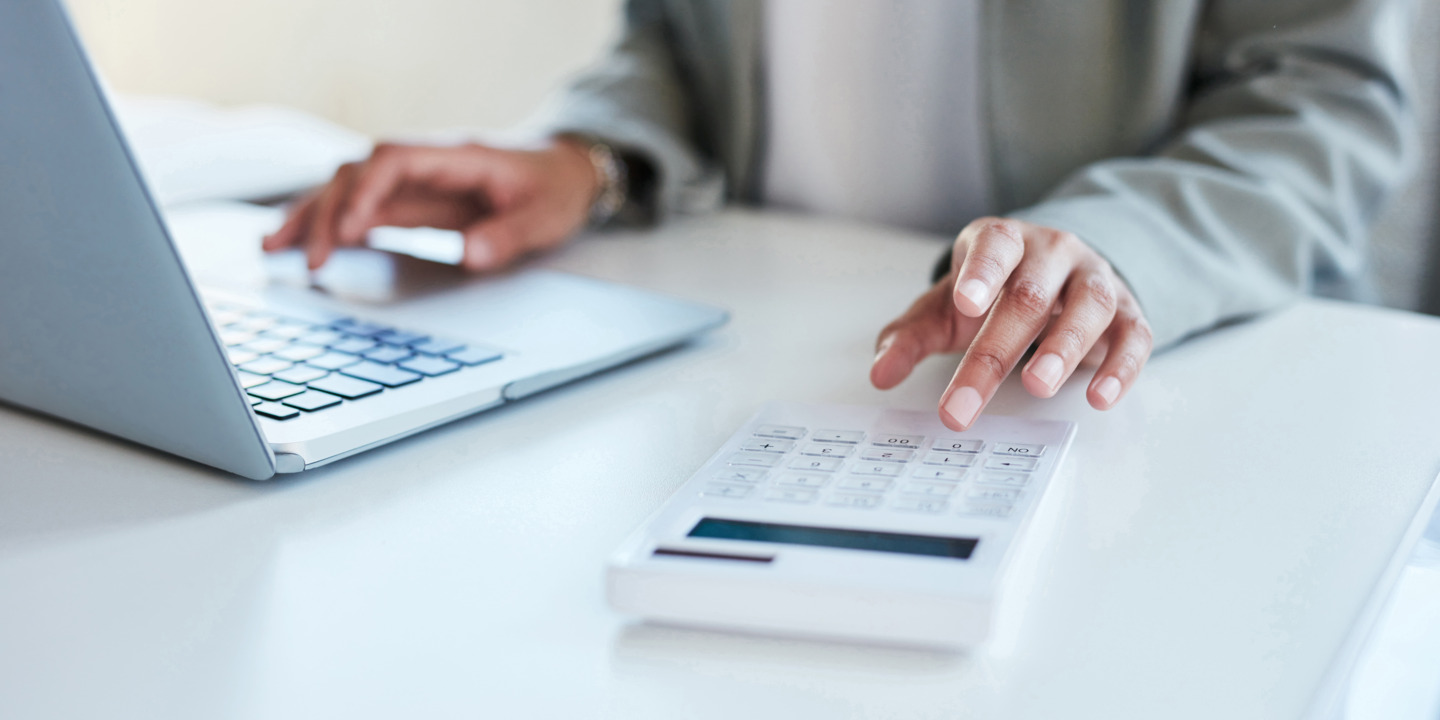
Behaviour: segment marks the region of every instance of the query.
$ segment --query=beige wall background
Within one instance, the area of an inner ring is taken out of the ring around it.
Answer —
[[[458,128],[501,129],[523,120],[556,85],[603,53],[618,28],[620,0],[147,0],[67,0],[71,12],[94,61],[113,88],[123,93],[185,95],[224,104],[277,103],[299,108],[375,136]]]

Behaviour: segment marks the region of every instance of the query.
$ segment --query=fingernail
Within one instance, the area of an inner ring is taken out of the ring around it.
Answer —
[[[944,403],[944,410],[954,421],[967,428],[973,423],[982,403],[981,395],[972,387],[961,387],[951,394],[950,398]]]
[[[1035,359],[1030,365],[1029,372],[1043,383],[1048,388],[1053,391],[1059,382],[1064,369],[1064,362],[1057,354],[1047,353]]]
[[[879,361],[891,347],[894,341],[893,337],[888,337],[882,341],[876,351],[872,364],[878,363]]]
[[[988,296],[988,288],[985,283],[977,279],[970,279],[961,283],[957,289],[958,293],[970,300],[977,308],[985,309]]]
[[[1099,382],[1095,387],[1095,391],[1105,402],[1107,407],[1113,404],[1117,400],[1121,390],[1121,384],[1115,377],[1106,377]]]
[[[471,243],[465,250],[464,264],[471,269],[480,270],[491,268],[495,260],[495,254],[490,245],[484,242]]]

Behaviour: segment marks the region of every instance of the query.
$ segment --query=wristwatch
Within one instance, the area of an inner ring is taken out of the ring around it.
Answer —
[[[561,137],[581,143],[585,148],[599,185],[589,209],[589,223],[591,227],[601,227],[611,220],[625,207],[629,193],[629,175],[626,161],[612,146],[596,137],[576,134],[567,134]]]

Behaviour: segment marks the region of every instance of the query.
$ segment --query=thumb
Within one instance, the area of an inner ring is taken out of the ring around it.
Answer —
[[[531,239],[534,233],[533,223],[526,223],[524,214],[506,212],[489,216],[472,224],[463,230],[464,246],[462,265],[467,271],[482,272],[501,269],[513,263],[531,247]]]

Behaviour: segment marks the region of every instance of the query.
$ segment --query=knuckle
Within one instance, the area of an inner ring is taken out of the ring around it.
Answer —
[[[1018,222],[1010,218],[988,217],[976,221],[980,234],[989,236],[991,241],[1003,244],[1014,250],[1023,249],[1024,243],[1023,232]]]
[[[1080,329],[1071,325],[1063,325],[1052,329],[1047,336],[1047,344],[1053,345],[1060,356],[1069,360],[1080,356],[1086,347],[1087,335]]]
[[[1008,367],[1006,363],[996,352],[989,348],[975,348],[966,353],[963,360],[979,370],[991,384],[999,384],[1004,378],[1008,371]]]
[[[1153,345],[1153,332],[1149,324],[1143,317],[1136,315],[1127,315],[1124,321],[1124,328],[1126,332],[1135,343],[1144,347],[1148,351]]]
[[[1140,360],[1134,352],[1126,351],[1120,354],[1116,359],[1114,370],[1114,375],[1124,383],[1128,384],[1132,380],[1138,375],[1140,368]]]
[[[1097,306],[1107,314],[1113,314],[1118,308],[1118,297],[1114,285],[1105,274],[1095,272],[1087,275],[1082,282],[1080,289],[1081,297]]]
[[[1053,229],[1048,235],[1048,239],[1052,245],[1058,248],[1074,248],[1083,247],[1084,244],[1075,233],[1063,230]]]
[[[1020,278],[1011,283],[1007,290],[1007,300],[1022,312],[1032,317],[1041,317],[1048,316],[1053,303],[1053,298],[1044,286],[1032,279],[1026,278]]]
[[[972,273],[992,286],[1001,282],[1005,278],[1006,268],[1001,259],[991,254],[983,252],[977,252],[970,257],[968,261]],[[955,280],[957,285],[959,279],[958,274]]]

